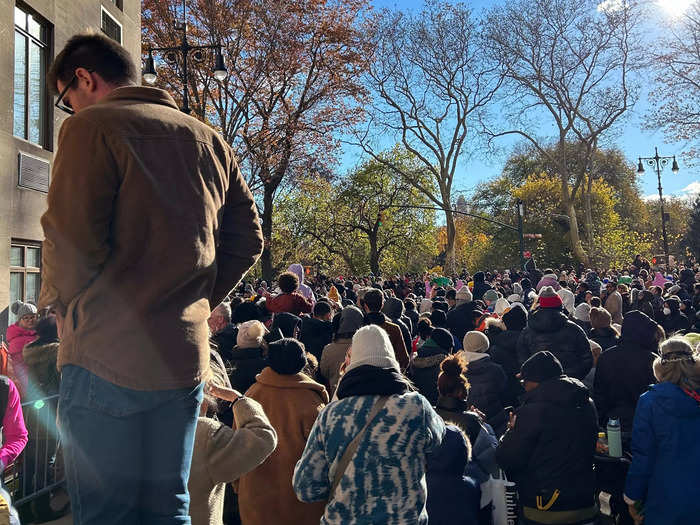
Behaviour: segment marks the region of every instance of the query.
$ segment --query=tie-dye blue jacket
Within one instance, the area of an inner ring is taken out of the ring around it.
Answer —
[[[439,446],[445,431],[443,420],[433,409],[425,398],[416,391],[404,394],[391,396],[360,443],[339,484],[334,498],[327,504],[321,525],[382,524],[422,525],[428,523],[426,504],[427,493],[425,475],[426,455]],[[346,448],[365,424],[370,411],[379,396],[353,396],[330,403],[322,410],[313,427],[302,456],[294,471],[293,486],[298,498],[305,502],[328,500],[336,468]]]

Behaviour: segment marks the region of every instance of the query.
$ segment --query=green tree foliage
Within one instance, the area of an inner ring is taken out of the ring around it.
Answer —
[[[685,244],[690,255],[697,260],[700,260],[700,197],[696,197],[694,201],[688,224],[688,230],[685,236]]]
[[[297,256],[303,260],[316,259],[324,262],[329,271],[350,273],[414,271],[421,271],[431,264],[438,249],[437,230],[435,226],[435,211],[417,208],[421,206],[432,206],[424,195],[384,163],[372,160],[363,164],[339,181],[333,183],[317,178],[303,179],[297,188],[280,201],[277,221],[281,234],[279,256],[287,255],[282,246],[305,242]],[[397,149],[383,154],[392,157],[390,162],[405,165],[413,161],[410,155]],[[430,184],[428,177],[417,171],[417,176],[425,176],[423,183]]]

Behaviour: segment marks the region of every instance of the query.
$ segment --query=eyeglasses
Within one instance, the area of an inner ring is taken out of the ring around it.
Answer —
[[[64,88],[59,94],[57,99],[55,103],[55,107],[72,116],[75,112],[72,107],[68,104],[62,103],[62,101],[68,91],[76,80],[77,78],[77,73],[74,73],[70,81],[66,84]],[[87,73],[93,73],[93,69],[87,69]]]
[[[62,101],[67,92],[71,87],[77,78],[77,74],[74,74],[69,82],[65,85],[64,89],[60,92],[57,99],[55,103],[55,107],[70,115],[74,115],[74,111],[69,105],[62,103]]]

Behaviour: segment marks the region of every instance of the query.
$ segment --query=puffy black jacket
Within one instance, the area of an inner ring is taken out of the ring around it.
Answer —
[[[462,342],[465,334],[469,331],[474,330],[474,312],[478,310],[478,306],[474,301],[457,306],[448,312],[446,324],[449,331],[450,331],[457,341]]]
[[[419,355],[413,359],[409,372],[409,376],[422,395],[430,402],[431,406],[435,406],[438,399],[437,381],[440,370],[440,364],[447,356],[447,354],[437,354],[424,357],[420,357],[420,350]]]
[[[236,343],[238,331],[237,327],[229,323],[226,327],[210,338],[216,345],[219,353],[224,360],[230,359],[232,350]]]
[[[547,505],[556,489],[560,494],[550,509],[553,512],[589,509],[594,517],[597,513],[594,502],[595,482],[593,462],[598,429],[595,408],[586,388],[581,382],[573,378],[562,376],[540,383],[538,387],[523,396],[523,404],[516,412],[516,425],[505,434],[496,452],[496,458],[509,477],[517,483],[521,502],[524,507],[537,508],[537,496],[541,496],[542,503]],[[588,512],[584,511],[577,522],[586,520]]]
[[[662,325],[665,331],[668,336],[676,332],[689,330],[691,324],[686,315],[679,311],[672,311],[672,313],[668,316],[663,317]]]
[[[490,347],[489,352],[493,361],[501,366],[507,377],[507,387],[503,401],[505,405],[517,406],[519,398],[524,392],[519,380],[516,376],[520,370],[520,365],[517,353],[517,345],[521,332],[512,330],[502,331],[492,328],[490,328],[485,332],[490,342]]]
[[[332,341],[332,322],[313,318],[303,318],[299,337],[300,341],[304,344],[306,351],[314,355],[320,363],[323,348]]]
[[[474,284],[472,292],[473,300],[481,300],[486,292],[493,288],[485,282],[485,274],[482,272],[477,272],[474,276],[473,280]]]
[[[466,375],[470,385],[467,403],[475,407],[485,414],[488,422],[491,423],[492,419],[500,415],[504,407],[503,400],[506,396],[507,382],[507,377],[502,367],[494,362],[488,354],[484,357],[469,362]]]
[[[592,329],[589,335],[590,339],[597,343],[601,348],[604,351],[618,344],[619,337],[615,331],[610,327],[605,327],[600,329]]]
[[[657,347],[652,341],[642,342],[630,341],[623,338],[618,345],[603,352],[598,359],[594,381],[593,395],[598,412],[600,425],[604,425],[611,416],[619,417],[621,422],[622,430],[631,432],[634,415],[639,397],[648,389],[649,385],[656,383],[652,368],[652,364],[656,356]]]
[[[228,370],[228,374],[232,388],[244,394],[256,380],[256,376],[268,365],[267,359],[263,356],[263,352],[262,348],[249,348],[241,349],[235,346],[231,353],[231,359],[225,360]]]
[[[411,324],[412,337],[413,336],[417,335],[417,327],[419,319],[419,313],[415,310],[407,310],[405,313],[406,317],[410,318]]]
[[[521,364],[536,352],[547,350],[553,353],[561,363],[566,375],[579,379],[583,379],[591,369],[593,361],[589,342],[582,328],[576,323],[569,321],[559,308],[540,308],[529,315],[528,326],[522,332],[518,342],[518,355]]]

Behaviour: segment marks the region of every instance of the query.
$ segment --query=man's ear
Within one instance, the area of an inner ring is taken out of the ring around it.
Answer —
[[[86,86],[89,92],[93,92],[98,88],[96,76],[93,72],[92,74],[85,68],[80,67],[76,69],[75,73],[77,80],[78,85]]]

